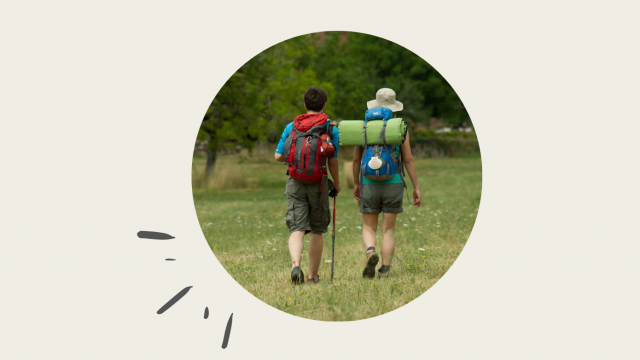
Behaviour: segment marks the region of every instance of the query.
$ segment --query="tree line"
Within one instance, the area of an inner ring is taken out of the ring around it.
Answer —
[[[428,126],[431,118],[438,118],[445,124],[453,127],[470,126],[471,122],[465,107],[453,89],[441,75],[425,61],[406,48],[382,38],[355,32],[321,32],[296,37],[275,45],[255,56],[236,71],[220,90],[206,111],[197,138],[207,143],[207,175],[212,173],[217,155],[221,149],[239,146],[250,150],[260,141],[277,142],[284,128],[296,116],[304,112],[303,94],[308,87],[314,85],[325,89],[329,96],[325,111],[331,120],[362,119],[366,110],[366,102],[375,98],[375,93],[379,88],[386,87],[394,89],[398,100],[405,104],[402,117],[412,124],[421,124]]]

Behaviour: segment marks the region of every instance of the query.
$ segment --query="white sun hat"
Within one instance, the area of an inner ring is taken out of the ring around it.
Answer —
[[[368,109],[379,107],[385,107],[390,109],[393,111],[401,111],[403,108],[403,104],[396,100],[396,95],[395,91],[389,88],[382,88],[377,91],[376,95],[376,99],[367,102]]]

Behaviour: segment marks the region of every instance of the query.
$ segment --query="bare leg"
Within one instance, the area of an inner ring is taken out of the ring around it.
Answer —
[[[379,261],[379,257],[375,251],[376,250],[369,250],[370,247],[375,247],[377,241],[376,236],[376,232],[378,224],[378,214],[365,214],[363,216],[363,230],[362,234],[366,252],[366,263],[363,272],[363,278],[367,278],[371,279],[375,277],[375,267]]]
[[[309,236],[310,236],[308,252],[309,254],[309,271],[308,278],[318,280],[318,271],[320,264],[323,248],[323,237],[321,233],[310,233]]]
[[[296,231],[291,233],[289,239],[289,250],[293,265],[292,267],[300,266],[303,249],[303,242],[305,231]]]
[[[397,213],[383,213],[382,228],[383,237],[382,248],[382,265],[390,266],[391,264],[395,249],[395,228],[397,216]]]
[[[371,214],[366,213],[362,214],[363,218],[363,227],[362,236],[364,244],[366,249],[372,246],[376,247],[376,232],[378,224],[378,214]]]

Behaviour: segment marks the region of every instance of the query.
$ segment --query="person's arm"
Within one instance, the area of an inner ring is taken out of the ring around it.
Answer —
[[[337,127],[328,125],[331,130],[331,141],[334,148],[335,149],[334,154],[331,158],[327,159],[328,163],[328,167],[332,177],[336,191],[336,194],[341,191],[341,186],[339,178],[339,162],[338,158],[339,142],[339,132]]]
[[[328,159],[328,165],[334,184],[334,186],[336,190],[336,194],[340,192],[341,190],[341,186],[339,178],[339,162],[337,158],[332,157]]]
[[[414,189],[413,193],[414,205],[419,206],[421,205],[421,196],[418,183],[414,160],[411,152],[409,136],[409,132],[407,132],[405,140],[401,146],[402,158],[404,165],[411,180],[413,185]]]
[[[275,151],[275,155],[274,156],[276,161],[283,163],[285,162],[286,158],[283,153],[283,149],[285,141],[291,130],[291,125],[288,125],[284,130],[280,140]]]
[[[353,167],[352,165],[353,170],[354,182],[354,197],[356,200],[360,200],[360,170],[362,155],[362,147],[356,145],[354,148],[353,163]]]

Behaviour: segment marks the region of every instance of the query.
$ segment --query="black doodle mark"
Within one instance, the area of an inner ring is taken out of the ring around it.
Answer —
[[[232,313],[229,319],[226,327],[222,345],[222,349],[224,349],[227,347],[231,329],[232,323],[233,313]]]
[[[148,231],[139,231],[136,235],[140,238],[152,239],[157,240],[165,240],[174,239],[175,237],[165,233],[156,232]]]
[[[193,287],[191,286],[187,286],[189,287],[186,287],[178,293],[164,305],[157,311],[157,314],[162,314],[172,306],[178,301],[185,295],[186,295],[188,291]]]
[[[178,293],[174,296],[157,311],[157,314],[162,314],[188,293],[193,286],[188,286],[183,289]],[[174,239],[175,237],[165,233],[154,232],[146,231],[139,231],[136,235],[140,238],[144,238],[158,240],[163,240]],[[222,350],[227,348],[231,330],[233,317],[233,312],[229,318],[226,326],[222,346]],[[209,315],[208,307],[205,307],[204,315],[204,319],[208,319]],[[171,258],[166,258],[165,261],[175,261],[175,259]]]

